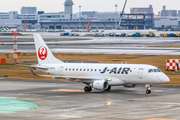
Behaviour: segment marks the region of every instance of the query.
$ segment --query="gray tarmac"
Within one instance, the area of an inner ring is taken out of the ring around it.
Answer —
[[[80,119],[97,120],[95,119],[102,120],[116,119],[123,120],[142,120],[147,119],[156,120],[154,118],[160,118],[163,120],[167,119],[174,120],[179,120],[180,116],[180,87],[170,86],[164,86],[160,85],[152,87],[152,94],[148,95],[145,94],[146,87],[142,86],[138,86],[134,88],[127,88],[119,86],[113,87],[111,91],[103,91],[93,90],[92,93],[83,93],[84,84],[72,82],[52,81],[25,80],[9,79],[0,79],[0,97],[3,97],[12,99],[25,101],[34,103],[39,105],[38,108],[25,111],[10,113],[0,113],[0,120],[57,120],[61,119],[65,120]]]
[[[180,45],[180,38],[157,38],[159,37],[153,38],[148,38],[144,37],[140,38],[126,37],[128,38],[116,37],[108,37],[104,38],[92,37],[64,37],[47,35],[42,37],[46,39],[46,42],[53,53],[71,53],[100,54],[129,54],[150,55],[179,55],[180,53],[180,48],[161,48],[151,47],[154,46],[169,46]],[[22,40],[18,43],[18,51],[24,53],[35,53],[35,49],[33,40],[32,36],[24,36],[20,37],[21,36],[17,37]],[[4,42],[5,38],[11,39],[9,37],[1,36],[0,39],[0,44],[3,43],[6,45],[0,45],[0,53],[13,53],[13,42],[8,41]],[[64,41],[63,38],[67,40],[68,41]],[[27,38],[28,42],[25,42]],[[23,41],[24,38],[24,43]],[[60,39],[59,41],[57,40]]]

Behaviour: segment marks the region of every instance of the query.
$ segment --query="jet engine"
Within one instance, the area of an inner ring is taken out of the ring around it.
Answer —
[[[90,86],[98,90],[103,90],[107,88],[108,86],[108,82],[104,80],[96,80],[98,81],[94,81],[91,85],[90,83]]]
[[[135,84],[126,84],[122,86],[126,87],[131,88],[132,88],[136,86]]]

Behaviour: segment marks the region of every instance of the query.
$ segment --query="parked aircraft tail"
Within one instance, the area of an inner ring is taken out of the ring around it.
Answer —
[[[36,51],[38,62],[40,64],[58,64],[63,63],[63,62],[54,57],[52,53],[44,41],[40,35],[41,34],[34,34],[33,37],[34,35],[34,39]]]

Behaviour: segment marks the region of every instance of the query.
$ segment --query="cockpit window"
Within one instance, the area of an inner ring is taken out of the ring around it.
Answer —
[[[158,69],[149,69],[148,72],[149,73],[158,72],[162,72]]]
[[[162,72],[158,69],[154,69],[154,72]]]
[[[148,73],[152,73],[153,71],[153,69],[149,69]]]

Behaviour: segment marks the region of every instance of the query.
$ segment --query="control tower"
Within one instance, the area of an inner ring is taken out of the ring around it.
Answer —
[[[73,9],[72,8],[74,4],[72,0],[66,0],[64,4],[64,6],[65,12],[64,10],[65,14],[72,14],[73,13]]]

